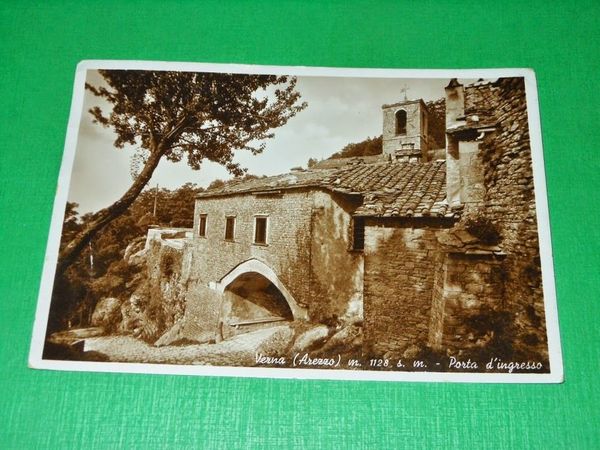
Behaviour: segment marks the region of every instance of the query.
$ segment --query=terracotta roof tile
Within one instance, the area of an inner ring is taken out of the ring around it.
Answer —
[[[430,216],[439,217],[447,216],[448,208],[445,199],[446,194],[445,181],[445,163],[441,161],[427,163],[390,163],[371,172],[363,205],[356,210],[355,215],[374,216],[403,217],[426,217]]]
[[[355,211],[354,215],[367,216],[400,217],[454,217],[445,200],[446,193],[445,182],[445,161],[437,161],[427,163],[390,162],[371,164],[363,164],[335,169],[325,169],[301,171],[275,176],[237,182],[233,181],[220,188],[203,192],[197,198],[204,198],[249,193],[263,193],[305,187],[314,187],[347,194],[358,194],[363,196],[363,204]]]

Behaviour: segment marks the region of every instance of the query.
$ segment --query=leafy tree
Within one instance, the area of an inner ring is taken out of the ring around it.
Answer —
[[[90,273],[90,252],[86,246],[79,256],[78,264],[75,264],[61,276],[56,278],[53,289],[52,306],[50,310],[48,327],[49,331],[57,330],[72,322],[75,315],[80,316],[76,322],[80,322],[83,311],[80,307],[84,302],[88,292]],[[68,202],[66,206],[60,249],[64,248],[66,243],[81,231],[88,217],[80,217],[77,211],[78,203]]]
[[[307,166],[309,169],[315,166],[318,162],[319,161],[315,158],[309,158],[308,163],[307,161]]]
[[[283,76],[128,70],[100,70],[108,87],[86,84],[86,89],[112,104],[112,110],[106,113],[97,106],[90,110],[95,122],[113,130],[116,134],[115,147],[122,148],[125,144],[138,145],[138,150],[133,168],[134,182],[121,198],[108,207],[97,212],[79,233],[60,252],[57,270],[58,275],[62,274],[74,261],[95,234],[126,211],[147,184],[162,157],[177,163],[186,157],[189,167],[198,170],[205,159],[222,164],[234,175],[241,175],[246,171],[233,161],[233,151],[237,149],[260,153],[264,148],[264,140],[273,136],[272,130],[283,125],[307,105],[299,102],[300,94],[295,90],[296,78]]]
[[[156,187],[147,189],[141,193],[136,201],[130,208],[135,207],[134,216],[138,222],[137,225],[142,228],[152,225],[169,226],[175,227],[190,228],[193,226],[193,215],[195,199],[198,193],[202,192],[204,189],[192,183],[187,183],[173,191],[163,188],[157,189]],[[154,216],[154,205],[156,201],[156,213]]]
[[[219,179],[215,179],[208,185],[207,190],[212,190],[220,188],[226,185],[226,181]]]
[[[189,228],[193,228],[193,217],[196,195],[204,190],[192,183],[186,183],[178,189],[169,193],[168,197],[165,204],[160,203],[157,209],[157,214],[164,211],[164,222],[173,227]]]
[[[382,144],[382,136],[377,136],[379,137],[368,138],[358,143],[352,143],[348,144],[340,151],[333,154],[329,159],[346,158],[350,157],[380,155],[383,151]]]
[[[62,233],[61,245],[61,249],[75,236],[80,232],[82,228],[82,224],[77,211],[79,204],[75,202],[67,202],[65,210]]]

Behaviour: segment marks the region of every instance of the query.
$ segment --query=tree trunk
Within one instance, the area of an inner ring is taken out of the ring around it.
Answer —
[[[157,146],[151,153],[142,170],[132,185],[122,197],[110,206],[97,212],[86,228],[76,235],[63,250],[59,255],[57,265],[56,276],[62,275],[65,271],[76,259],[84,248],[99,231],[119,216],[132,204],[149,181],[153,173],[165,152],[161,146]]]

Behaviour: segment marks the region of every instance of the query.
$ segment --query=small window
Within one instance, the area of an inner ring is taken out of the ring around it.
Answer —
[[[225,240],[232,241],[234,240],[235,228],[235,217],[233,216],[227,216],[226,219],[225,236]]]
[[[365,234],[365,222],[364,217],[353,217],[353,250],[364,250]]]
[[[406,134],[407,119],[407,115],[406,111],[401,109],[402,110],[398,110],[395,114],[396,122],[396,135],[402,135]]]
[[[198,234],[201,237],[206,237],[207,221],[207,215],[202,213],[199,217]]]
[[[254,243],[258,244],[267,245],[267,217],[263,216],[256,216],[255,219],[255,224]]]

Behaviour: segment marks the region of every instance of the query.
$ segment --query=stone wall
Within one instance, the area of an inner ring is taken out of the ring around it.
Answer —
[[[363,317],[362,301],[363,279],[363,256],[361,252],[351,252],[351,213],[358,205],[358,199],[322,192],[315,192],[311,231],[312,238],[311,245],[311,276],[310,281],[312,296],[309,308],[309,316],[320,321],[337,321],[350,322],[361,321]]]
[[[428,336],[428,346],[437,350],[441,350],[444,340],[444,316],[446,304],[446,284],[448,265],[444,257],[440,257],[439,263],[436,268],[433,280],[431,306]]]
[[[357,203],[347,197],[337,196],[317,190],[288,190],[281,194],[265,195],[242,194],[224,197],[198,199],[195,213],[195,234],[184,262],[186,277],[204,286],[218,282],[238,265],[252,258],[258,259],[271,268],[299,305],[307,309],[309,320],[318,322],[336,320],[351,321],[362,320],[362,310],[357,303],[362,303],[362,254],[350,252],[350,211],[356,208]],[[267,245],[254,244],[254,217],[257,213],[268,217]],[[227,216],[236,216],[234,241],[225,241],[225,220]],[[207,214],[206,237],[199,237],[197,231],[199,214]]]
[[[500,89],[496,84],[492,83],[469,85],[465,86],[465,103],[464,112],[466,116],[478,115],[482,118],[494,117],[494,107],[497,103],[497,99]]]
[[[310,278],[310,235],[312,204],[312,194],[307,191],[296,191],[283,194],[257,195],[252,194],[200,199],[196,202],[195,212],[194,233],[191,250],[190,273],[189,277],[206,286],[210,283],[216,283],[242,262],[255,258],[272,268],[299,304],[306,305],[310,298],[309,284],[305,282]],[[267,244],[254,244],[255,215],[263,215],[268,217]],[[235,232],[233,241],[225,240],[225,225],[227,216],[235,216]],[[207,214],[206,237],[199,237],[198,232],[199,214]]]
[[[205,343],[219,341],[221,337],[221,331],[219,327],[220,312],[222,307],[223,299],[221,294],[197,282],[192,282],[185,285],[185,312],[182,318],[155,343],[155,345],[170,345],[179,341],[185,341]]]
[[[435,233],[442,227],[451,225],[433,219],[419,223],[406,221],[394,220],[368,219],[365,232],[364,269],[364,304],[365,316],[364,331],[366,351],[375,357],[386,354],[401,355],[408,348],[415,345],[424,345],[428,338],[435,272],[442,262]]]
[[[181,282],[182,250],[166,245],[159,240],[152,240],[147,248],[145,257],[146,265],[146,272],[139,286],[128,301],[133,310],[138,310],[143,315],[128,313],[123,316],[139,316],[140,330],[136,334],[151,342],[155,340],[182,318],[186,307],[186,291]],[[129,327],[125,323],[124,328]]]
[[[467,88],[468,108],[472,111],[482,110],[479,104],[489,104],[488,111],[493,111],[498,130],[486,137],[481,147],[484,172],[486,214],[498,226],[502,239],[501,246],[508,256],[505,262],[506,278],[506,308],[512,313],[515,326],[515,345],[526,352],[533,351],[547,356],[547,340],[545,326],[538,237],[529,134],[524,82],[523,78],[505,78],[494,84],[476,88]]]
[[[502,259],[492,255],[475,255],[460,253],[448,253],[442,265],[437,269],[433,287],[432,306],[428,343],[432,348],[456,355],[473,348],[484,347],[492,337],[493,330],[478,330],[477,321],[489,312],[496,312],[502,310],[504,289],[501,263]]]

